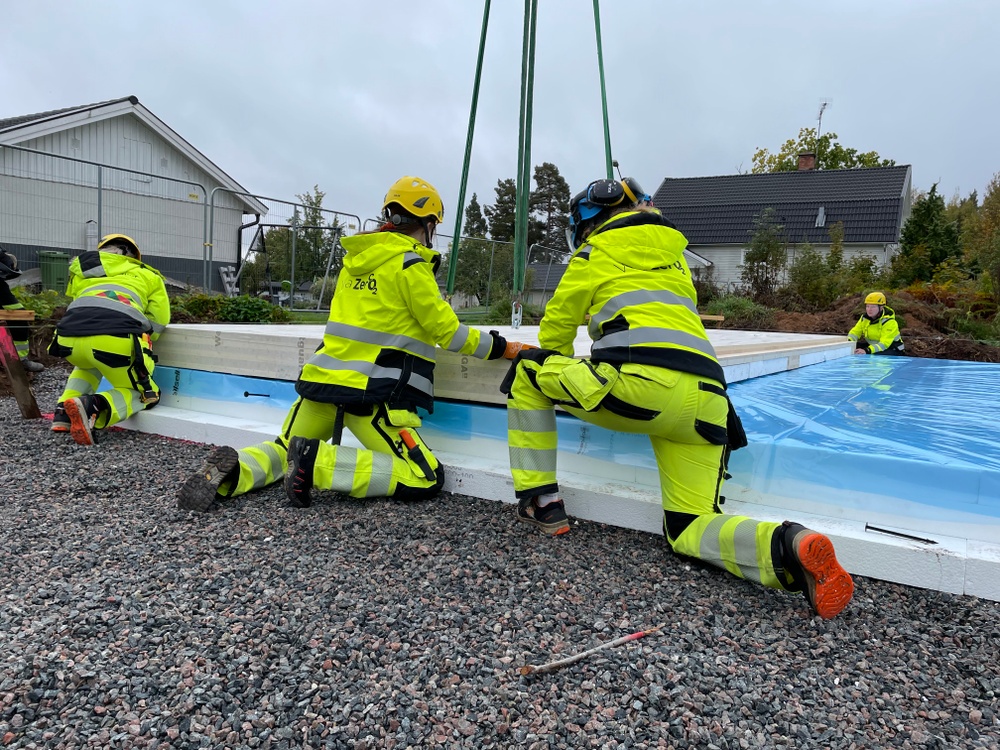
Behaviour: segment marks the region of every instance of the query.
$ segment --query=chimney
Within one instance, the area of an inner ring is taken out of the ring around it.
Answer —
[[[816,154],[809,152],[803,152],[798,155],[798,171],[808,171],[815,170],[816,166]]]

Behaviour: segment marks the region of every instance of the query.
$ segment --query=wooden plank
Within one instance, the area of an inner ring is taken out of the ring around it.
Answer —
[[[702,321],[706,321],[721,322],[725,320],[725,316],[721,315],[714,315],[700,314],[699,316]]]
[[[0,360],[10,383],[17,403],[24,419],[40,419],[42,415],[32,392],[25,372],[18,356],[14,342],[5,326],[0,324]]]
[[[36,313],[32,310],[0,310],[0,321],[4,320],[27,321],[34,321]]]

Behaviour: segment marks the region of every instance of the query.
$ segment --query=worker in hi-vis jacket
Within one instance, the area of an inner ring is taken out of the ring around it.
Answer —
[[[205,512],[220,501],[266,486],[284,477],[287,496],[295,507],[309,507],[314,490],[331,490],[358,498],[390,496],[409,500],[436,497],[444,483],[443,467],[418,434],[421,421],[417,407],[433,412],[436,347],[483,359],[514,358],[521,344],[507,341],[496,332],[486,334],[462,324],[441,294],[434,277],[442,256],[431,247],[436,228],[444,218],[443,203],[437,191],[422,178],[406,176],[391,186],[382,204],[382,225],[375,231],[342,238],[344,257],[321,347],[303,366],[296,384],[297,397],[276,439],[237,451],[229,447],[218,447],[200,471],[189,478],[178,492],[178,507]],[[359,449],[339,445],[340,431],[346,427],[366,448]]]
[[[660,475],[664,536],[674,552],[705,562],[769,587],[802,592],[820,616],[830,619],[847,606],[853,594],[853,579],[838,563],[830,539],[799,524],[768,522],[720,513],[719,498],[730,451],[747,444],[744,432],[727,394],[724,374],[697,311],[695,289],[683,254],[687,239],[642,196],[634,181],[596,180],[571,200],[568,236],[573,254],[540,323],[539,348],[521,351],[501,389],[508,393],[509,452],[519,519],[552,536],[570,531],[556,476],[557,438],[554,404],[586,422],[614,431],[649,435]],[[574,343],[579,325],[589,317],[588,332],[593,341],[590,358],[574,359]]]
[[[56,406],[52,426],[54,432],[69,432],[77,443],[90,446],[97,442],[98,431],[125,420],[135,412],[155,406],[159,399],[159,389],[151,378],[154,368],[152,345],[170,322],[170,304],[162,274],[142,261],[141,253],[135,240],[121,233],[103,237],[96,250],[84,252],[70,263],[67,294],[72,300],[58,324],[48,351],[51,355],[63,357],[74,366]],[[103,378],[111,385],[111,389],[97,392]]]
[[[893,310],[886,305],[886,296],[881,292],[871,292],[865,299],[865,312],[848,334],[849,339],[856,344],[854,354],[899,355],[904,354],[904,345],[901,338],[899,326]]]

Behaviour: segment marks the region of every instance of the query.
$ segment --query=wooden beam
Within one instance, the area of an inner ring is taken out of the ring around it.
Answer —
[[[36,313],[32,310],[0,310],[0,321],[6,320],[25,321],[34,321]]]
[[[28,382],[27,376],[21,363],[13,340],[5,325],[0,325],[0,360],[10,383],[17,403],[24,419],[38,419],[42,416]]]

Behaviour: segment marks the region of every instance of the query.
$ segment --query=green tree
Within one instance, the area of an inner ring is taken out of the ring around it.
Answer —
[[[324,276],[329,260],[331,278],[335,277],[342,266],[342,252],[335,240],[335,230],[340,227],[335,217],[329,221],[322,206],[325,193],[316,185],[311,192],[296,196],[301,205],[295,207],[292,218],[288,220],[289,227],[271,227],[263,233],[262,243],[253,248],[253,255],[241,277],[246,279],[245,290],[254,294],[259,291],[261,282],[290,280],[293,227],[295,236],[295,275],[296,285],[305,281],[316,281]]]
[[[493,256],[495,243],[485,239],[487,232],[487,224],[476,195],[474,193],[464,213],[464,224],[466,236],[460,240],[455,277],[455,289],[469,295],[475,295],[481,304],[485,304],[489,294],[494,260]]]
[[[570,193],[568,184],[554,164],[547,162],[534,168],[534,177],[537,188],[531,192],[529,204],[530,209],[541,225],[541,237],[538,241],[540,246],[532,255],[532,260],[537,262],[560,261],[566,254],[565,230],[568,225]]]
[[[499,180],[495,189],[496,198],[494,204],[483,208],[488,223],[490,237],[495,240],[506,242],[513,242],[515,237],[516,211],[516,184],[513,178]],[[543,232],[541,222],[529,215],[527,246],[540,241]]]
[[[753,166],[751,172],[755,174],[798,170],[798,154],[809,152],[816,154],[816,165],[818,169],[845,169],[871,167],[886,167],[895,165],[894,160],[884,159],[875,151],[861,152],[853,148],[846,148],[837,141],[838,135],[832,131],[818,137],[815,128],[801,128],[797,139],[789,139],[782,144],[776,153],[771,153],[767,148],[759,147],[752,157]]]
[[[928,193],[919,197],[913,205],[910,216],[902,230],[900,238],[900,252],[893,258],[892,275],[894,283],[904,286],[915,281],[930,281],[937,266],[947,259],[958,257],[960,253],[958,224],[947,220],[944,200],[937,192],[937,184],[934,184]]]
[[[463,232],[464,236],[485,238],[488,233],[488,225],[485,218],[476,193],[473,193],[468,205],[465,210],[464,217],[465,215]]]
[[[781,274],[787,264],[787,241],[783,225],[777,223],[774,209],[768,206],[755,219],[741,274],[741,279],[747,293],[758,303],[765,304],[772,302]]]
[[[829,282],[829,276],[827,262],[822,253],[808,243],[804,243],[795,256],[788,269],[788,288],[808,303],[815,308],[824,308],[833,301],[831,286]]]
[[[516,210],[516,184],[513,178],[498,180],[495,190],[495,200],[493,204],[485,207],[484,211],[488,224],[490,237],[495,240],[510,242],[514,241]]]
[[[981,206],[968,227],[969,244],[967,254],[981,269],[989,283],[987,290],[997,302],[1000,302],[1000,173],[996,173],[989,184]]]

